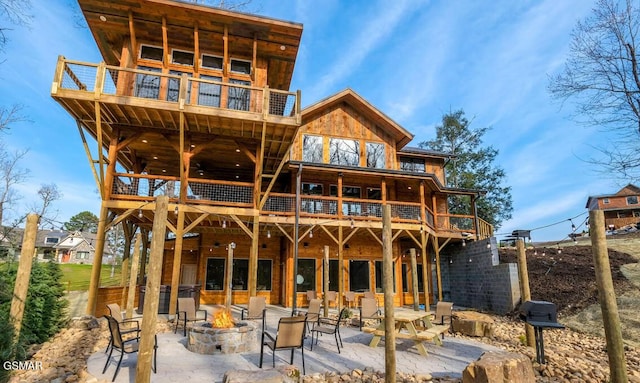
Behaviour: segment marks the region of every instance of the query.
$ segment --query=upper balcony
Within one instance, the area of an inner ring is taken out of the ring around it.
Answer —
[[[163,133],[182,132],[186,135],[198,135],[206,137],[224,137],[239,140],[263,141],[265,147],[265,169],[274,168],[286,152],[288,142],[293,140],[301,122],[300,93],[267,88],[259,88],[243,84],[218,81],[214,78],[195,78],[185,75],[165,74],[154,71],[124,68],[100,64],[72,61],[59,56],[51,92],[53,97],[97,139],[99,130],[103,132],[102,142],[109,143],[116,129],[138,133],[154,130]]]

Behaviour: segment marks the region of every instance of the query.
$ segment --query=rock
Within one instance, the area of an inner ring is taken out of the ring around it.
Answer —
[[[529,358],[521,354],[501,351],[495,352],[486,352],[476,361],[467,366],[463,372],[462,383],[499,383],[506,382],[535,383],[535,376],[533,370],[532,364]]]
[[[458,332],[468,336],[485,337],[493,337],[493,332],[494,320],[488,315],[472,311],[459,311],[454,313],[451,324],[453,332]]]
[[[73,318],[69,324],[70,328],[77,329],[89,330],[101,327],[98,321],[95,317],[91,316],[83,316],[81,317]]]
[[[295,366],[284,366],[269,370],[230,370],[225,372],[223,379],[223,383],[235,383],[254,382],[277,383],[296,383],[300,381],[300,372]]]

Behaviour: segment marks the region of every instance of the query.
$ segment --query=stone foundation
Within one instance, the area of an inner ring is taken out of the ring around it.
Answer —
[[[238,322],[234,328],[219,328],[207,327],[202,323],[187,324],[187,349],[193,352],[201,354],[223,354],[240,353],[254,351],[258,349],[258,331],[252,322]]]

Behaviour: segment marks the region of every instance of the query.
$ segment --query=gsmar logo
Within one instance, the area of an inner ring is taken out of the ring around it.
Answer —
[[[41,361],[4,361],[3,366],[4,370],[42,370],[43,366]]]

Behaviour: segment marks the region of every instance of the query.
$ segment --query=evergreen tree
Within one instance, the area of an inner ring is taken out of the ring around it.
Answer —
[[[499,151],[491,146],[482,146],[482,136],[490,129],[486,127],[480,128],[470,128],[471,122],[466,118],[463,109],[443,115],[441,125],[436,126],[436,138],[419,144],[420,147],[440,152],[452,154],[453,158],[447,163],[445,170],[447,178],[446,185],[450,187],[483,191],[486,194],[477,200],[477,212],[479,217],[493,225],[495,228],[499,228],[504,220],[510,219],[513,209],[512,205],[511,188],[504,185],[506,175],[503,169],[494,163]],[[450,196],[449,201],[449,209],[452,214],[470,214],[468,198],[461,196]]]
[[[65,230],[70,231],[84,231],[96,234],[99,220],[98,217],[94,214],[88,211],[83,211],[71,217],[69,221],[64,223]]]

